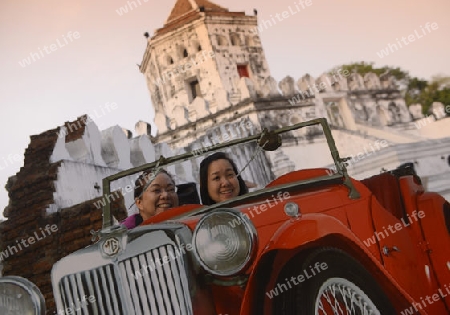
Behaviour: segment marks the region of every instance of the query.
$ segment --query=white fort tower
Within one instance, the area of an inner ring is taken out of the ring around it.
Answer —
[[[406,162],[413,162],[419,174],[424,177],[429,189],[450,197],[449,119],[445,118],[444,105],[439,103],[433,104],[431,116],[426,119],[422,114],[420,105],[407,107],[394,79],[389,74],[378,76],[370,72],[364,76],[339,70],[314,78],[307,74],[297,80],[289,76],[278,82],[271,76],[257,28],[258,23],[257,16],[232,11],[206,0],[177,0],[165,24],[150,36],[140,69],[145,76],[155,111],[155,123],[158,129],[156,140],[159,144],[166,143],[174,150],[196,150],[260,131],[264,127],[272,129],[319,117],[326,117],[333,129],[333,133],[342,156],[354,157],[350,160],[349,173],[357,178],[373,175]],[[296,134],[301,140],[294,141],[293,137],[286,136],[283,142],[283,150],[275,154],[262,152],[245,175],[261,186],[271,179],[296,167],[301,168],[327,166],[332,162],[323,139],[316,130]],[[242,166],[253,157],[255,148],[251,146],[244,146],[231,152],[238,165]]]
[[[450,112],[450,104],[433,103],[428,117],[423,117],[420,103],[407,107],[395,81],[387,74],[380,77],[370,72],[364,76],[339,70],[314,78],[307,74],[297,79],[287,76],[278,82],[271,76],[258,33],[256,16],[248,16],[243,12],[234,12],[205,0],[178,0],[164,26],[148,37],[148,43],[140,69],[147,81],[155,111],[155,122],[158,128],[156,139],[151,138],[149,125],[141,121],[137,123],[135,135],[116,125],[101,131],[89,117],[84,116],[57,128],[32,137],[26,152],[24,166],[18,174],[10,177],[6,186],[11,198],[5,214],[29,208],[30,202],[44,208],[50,214],[103,196],[100,185],[103,178],[129,168],[153,162],[161,156],[171,156],[188,151],[200,152],[207,147],[260,132],[264,128],[273,129],[320,117],[327,117],[341,157],[350,157],[349,174],[360,179],[394,168],[405,162],[412,162],[428,190],[438,192],[450,201],[450,118],[446,118],[446,113]],[[283,135],[283,146],[275,152],[262,152],[252,143],[233,148],[229,152],[240,170],[248,165],[242,175],[244,179],[262,187],[274,178],[294,169],[331,166],[331,157],[320,130],[313,128]],[[200,181],[198,166],[202,156],[193,161],[185,161],[181,164],[168,166],[168,171],[174,174],[177,184]],[[113,182],[111,191],[120,191],[131,214],[134,210],[133,185],[136,175]],[[38,201],[22,200],[23,190],[26,185],[31,185]],[[34,189],[46,177],[49,186],[44,190]],[[42,202],[42,191],[46,191],[47,201]],[[103,200],[98,200],[96,205],[99,209]]]
[[[155,120],[159,133],[158,140],[182,146],[189,143],[205,130],[217,123],[240,119],[242,110],[235,106],[242,101],[254,98],[270,78],[270,73],[259,36],[256,30],[258,19],[254,16],[248,16],[243,12],[232,12],[220,6],[204,0],[183,0],[177,1],[163,28],[156,30],[154,36],[149,38],[147,48],[140,69],[145,74],[155,110]]]

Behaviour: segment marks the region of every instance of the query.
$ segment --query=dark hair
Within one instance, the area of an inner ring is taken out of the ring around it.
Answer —
[[[209,166],[212,162],[217,160],[224,159],[228,161],[231,165],[237,177],[239,184],[239,196],[248,193],[248,189],[244,181],[238,173],[237,167],[232,159],[228,157],[228,155],[222,152],[217,152],[205,158],[200,164],[200,193],[202,204],[207,205],[211,205],[217,203],[209,197],[208,188],[208,170]]]
[[[142,196],[144,190],[147,186],[149,180],[152,181],[158,174],[163,173],[167,175],[172,181],[175,186],[175,182],[172,176],[165,170],[160,168],[161,169],[150,169],[146,170],[137,178],[135,182],[134,195],[134,199],[139,198]]]

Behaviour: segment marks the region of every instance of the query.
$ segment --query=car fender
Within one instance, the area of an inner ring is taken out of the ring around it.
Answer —
[[[349,228],[336,218],[325,214],[307,214],[297,218],[293,218],[281,225],[261,252],[256,259],[258,265],[269,253],[280,250],[293,252],[291,257],[305,249],[313,247],[326,246],[340,248],[349,254],[362,264],[368,269],[371,274],[377,273],[377,279],[384,288],[388,285],[395,296],[404,297],[400,307],[411,305],[414,301],[408,293],[400,287],[393,277],[385,270],[383,266],[364,245],[352,232]],[[266,303],[261,301],[261,297],[255,296],[255,291],[260,293],[261,287],[258,291],[257,280],[262,275],[258,273],[258,266],[254,266],[249,277],[247,287],[244,296],[240,314],[253,314],[252,312],[259,303]],[[276,280],[278,273],[287,261],[283,263],[275,258],[273,266],[278,269],[276,275],[271,275],[268,285]],[[336,242],[329,243],[330,238],[336,240]]]

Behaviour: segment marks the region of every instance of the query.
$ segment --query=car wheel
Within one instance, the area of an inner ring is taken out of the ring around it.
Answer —
[[[363,266],[341,250],[330,248],[325,248],[313,252],[302,261],[297,260],[290,263],[283,270],[277,281],[278,294],[275,298],[273,314],[298,315],[342,315],[365,315],[374,314],[388,315],[396,313],[391,303],[378,284]]]

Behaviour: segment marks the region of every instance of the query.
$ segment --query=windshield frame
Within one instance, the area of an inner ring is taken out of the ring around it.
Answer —
[[[280,140],[278,147],[281,146],[281,134],[291,131],[315,125],[321,125],[332,157],[335,165],[336,173],[327,177],[331,180],[338,178],[343,178],[343,184],[349,188],[349,199],[358,199],[360,195],[352,183],[346,168],[346,161],[350,158],[341,158],[332,135],[330,126],[325,118],[319,118],[299,123],[270,131],[266,127],[260,133],[240,139],[237,139],[216,145],[210,148],[205,148],[201,155],[203,155],[236,145],[250,142],[257,141],[260,148],[264,151],[263,147],[266,143],[261,143],[261,139]],[[174,164],[177,162],[182,162],[198,156],[198,152],[187,152],[182,154],[167,158],[161,155],[159,159],[153,162],[144,164],[140,166],[125,170],[109,176],[103,179],[102,183],[103,189],[103,196],[105,200],[105,204],[103,207],[103,224],[102,229],[109,229],[113,224],[110,199],[105,197],[111,195],[111,183],[121,178],[135,174],[150,168],[158,168]],[[281,186],[266,188],[259,191],[240,196],[224,202],[196,210],[196,212],[202,212],[205,210],[213,209],[234,203],[246,198],[261,195],[274,190],[280,189]],[[300,185],[307,184],[311,181],[323,181],[322,177],[309,180],[286,184],[293,187]]]

